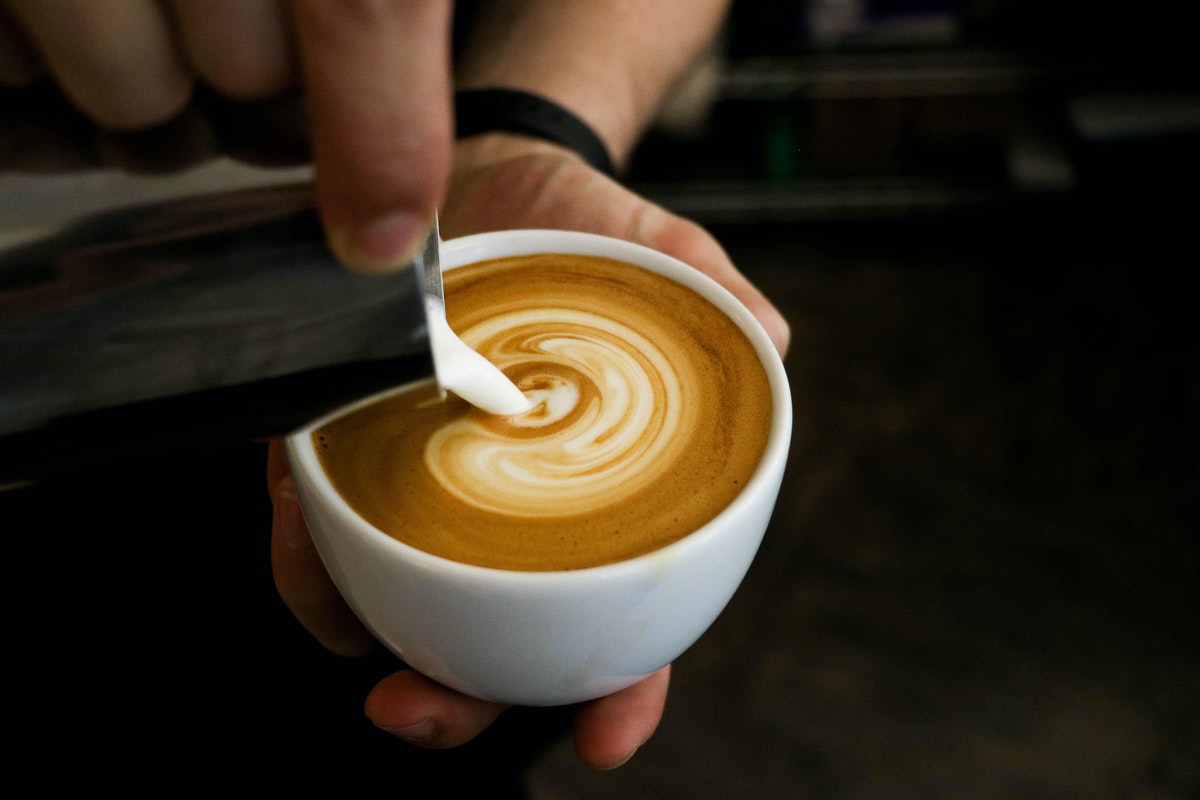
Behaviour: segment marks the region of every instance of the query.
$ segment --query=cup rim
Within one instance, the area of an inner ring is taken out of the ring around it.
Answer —
[[[468,235],[444,241],[441,248],[442,269],[452,269],[479,261],[508,256],[556,252],[577,255],[595,255],[624,261],[680,282],[718,306],[747,335],[765,369],[772,394],[772,416],[765,448],[751,476],[737,496],[710,520],[678,540],[641,555],[601,565],[571,569],[536,571],[488,567],[454,560],[424,551],[390,536],[355,513],[325,475],[312,444],[311,433],[329,421],[415,385],[435,380],[431,376],[380,391],[331,411],[287,435],[284,441],[289,461],[297,462],[313,476],[310,483],[331,500],[339,515],[377,545],[403,553],[406,559],[422,568],[457,574],[477,580],[554,583],[588,576],[606,578],[641,569],[711,537],[728,516],[737,515],[759,492],[771,490],[763,485],[782,473],[789,452],[793,421],[790,387],[781,356],[763,327],[734,295],[707,275],[680,260],[643,245],[597,234],[543,229],[517,229]],[[692,282],[681,281],[676,274],[682,268]]]

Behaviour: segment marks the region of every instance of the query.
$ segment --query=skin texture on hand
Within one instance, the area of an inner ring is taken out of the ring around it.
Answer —
[[[573,153],[550,144],[521,137],[496,134],[460,142],[448,203],[441,215],[446,238],[504,228],[555,228],[581,230],[635,241],[674,256],[710,275],[741,299],[765,327],[781,353],[786,350],[790,336],[787,324],[766,298],[736,269],[720,245],[702,228],[652,204],[592,168]],[[269,452],[268,479],[273,505],[272,565],[279,594],[298,620],[329,650],[346,655],[365,654],[375,643],[346,606],[320,562],[303,521],[280,442],[273,441]],[[384,678],[368,695],[364,709],[374,724],[420,747],[441,748],[462,745],[490,725],[504,708],[447,689],[408,669]],[[580,705],[574,719],[575,748],[582,762],[599,770],[622,765],[648,740],[661,720],[671,672],[669,666],[624,691]]]
[[[458,89],[506,87],[539,93],[575,113],[599,135],[618,167],[624,165],[635,144],[660,109],[666,96],[712,42],[730,4],[729,0],[495,0],[485,3],[455,66]]]
[[[494,134],[472,138],[458,144],[449,201],[441,216],[441,230],[445,238],[508,228],[545,228],[583,231],[628,240],[673,256],[707,274],[735,295],[759,320],[782,355],[786,352],[790,337],[789,326],[772,304],[734,265],[720,244],[698,224],[662,209],[585,164],[577,155],[552,144],[514,135]]]
[[[0,86],[24,86],[44,75],[52,78],[70,102],[104,131],[138,132],[172,123],[186,113],[198,83],[234,101],[264,101],[302,87],[311,123],[311,145],[319,209],[333,250],[350,270],[371,273],[395,269],[410,261],[444,196],[452,143],[450,38],[453,4],[450,0],[126,0],[102,4],[89,0],[0,0]]]
[[[7,83],[34,76],[43,70],[52,77],[71,101],[101,126],[119,130],[132,130],[162,123],[179,113],[192,97],[193,78],[184,56],[176,45],[171,21],[154,0],[132,0],[116,4],[99,4],[83,0],[44,2],[37,0],[11,0],[6,4],[10,17],[0,19],[6,30],[5,38],[16,38],[31,45],[22,51],[36,56],[35,65],[28,65],[23,75],[6,70],[4,78]]]

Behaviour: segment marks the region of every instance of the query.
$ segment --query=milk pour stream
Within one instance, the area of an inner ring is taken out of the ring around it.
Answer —
[[[472,405],[492,414],[511,415],[523,413],[532,409],[534,404],[512,383],[502,371],[463,342],[449,326],[446,317],[439,253],[440,237],[436,218],[427,238],[421,260],[421,274],[429,342],[437,380],[441,392],[451,391]]]
[[[448,324],[442,310],[431,310],[428,298],[426,302],[430,345],[439,387],[443,393],[451,391],[472,405],[489,413],[499,415],[513,415],[527,412],[533,408],[533,403],[497,367],[460,340]]]

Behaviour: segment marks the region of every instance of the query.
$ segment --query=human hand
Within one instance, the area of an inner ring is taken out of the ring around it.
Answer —
[[[720,244],[703,227],[655,205],[589,166],[574,153],[554,144],[517,135],[491,134],[468,139],[457,144],[448,200],[438,222],[445,238],[502,229],[541,228],[583,231],[628,240],[672,256],[704,272],[736,296],[761,323],[782,356],[786,352],[790,338],[789,325],[769,300],[736,268]]]
[[[349,268],[364,272],[386,271],[408,263],[444,194],[451,151],[450,0],[414,0],[402,3],[333,3],[315,0],[131,0],[117,4],[98,4],[88,0],[0,0],[0,86],[24,86],[48,75],[74,105],[104,129],[127,132],[148,129],[177,117],[187,106],[198,83],[234,101],[260,101],[302,87],[311,124],[310,139],[318,205],[332,249]]]
[[[474,138],[459,144],[449,200],[440,218],[448,237],[504,228],[570,228],[629,239],[685,260],[718,280],[743,301],[761,321],[782,354],[788,346],[789,327],[772,305],[738,272],[718,243],[700,227],[657,207],[588,166],[574,154],[550,144],[499,134]],[[268,476],[274,505],[272,561],[278,591],[300,622],[329,650],[347,655],[365,654],[376,644],[346,606],[320,562],[302,519],[280,442],[272,442]],[[437,684],[409,669],[384,678],[367,697],[366,714],[375,724],[415,744],[428,747],[452,747],[468,741],[494,721],[504,707],[462,695]],[[652,735],[661,718],[669,682],[669,666],[629,689],[580,705],[574,721],[575,748],[582,762],[599,769],[622,764]]]

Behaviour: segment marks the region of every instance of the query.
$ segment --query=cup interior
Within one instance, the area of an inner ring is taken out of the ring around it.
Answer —
[[[765,450],[752,477],[731,504],[707,524],[682,539],[644,555],[606,565],[561,571],[513,572],[451,561],[404,544],[367,523],[343,500],[324,473],[313,446],[311,433],[332,419],[379,400],[403,388],[390,389],[342,407],[300,429],[287,438],[287,451],[293,470],[305,473],[310,489],[320,494],[322,505],[335,510],[341,524],[354,529],[358,535],[378,540],[378,545],[428,569],[470,573],[477,579],[489,574],[490,579],[503,581],[514,578],[550,583],[559,580],[577,581],[582,573],[614,573],[643,567],[638,563],[674,548],[686,548],[717,530],[723,517],[739,514],[738,506],[763,492],[776,492],[791,439],[792,417],[790,390],[782,360],[764,329],[739,300],[712,279],[678,260],[637,244],[592,234],[546,230],[520,230],[478,234],[446,241],[440,250],[443,269],[448,270],[483,260],[541,253],[561,253],[598,256],[624,261],[681,282],[717,306],[746,333],[767,374],[772,394],[772,419]]]

